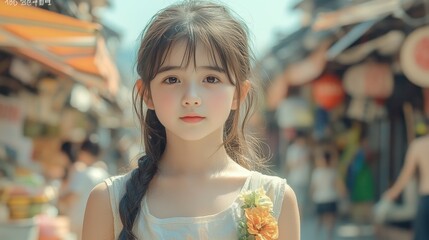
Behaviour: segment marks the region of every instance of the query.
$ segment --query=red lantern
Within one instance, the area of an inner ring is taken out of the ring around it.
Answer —
[[[335,75],[331,74],[327,74],[314,81],[312,91],[313,97],[316,103],[323,108],[327,110],[331,110],[339,105],[343,100],[345,95],[343,90],[341,80]]]

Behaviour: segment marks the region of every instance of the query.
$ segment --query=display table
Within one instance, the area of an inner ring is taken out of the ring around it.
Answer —
[[[5,222],[0,222],[0,233],[1,239],[6,239],[4,240],[10,239],[10,240],[14,239],[27,240],[38,240],[39,233],[39,229],[35,218],[28,218],[30,219],[13,220]]]
[[[40,215],[33,218],[29,218],[16,220],[10,220],[6,222],[0,222],[0,239],[3,240],[76,240],[76,236],[69,231],[68,219],[62,216],[52,217]]]

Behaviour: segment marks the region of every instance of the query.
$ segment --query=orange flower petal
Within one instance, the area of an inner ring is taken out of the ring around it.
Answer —
[[[247,226],[249,234],[255,235],[256,240],[272,240],[278,238],[278,227],[276,219],[273,217],[267,208],[260,207],[251,208],[245,209],[245,216],[247,220]]]

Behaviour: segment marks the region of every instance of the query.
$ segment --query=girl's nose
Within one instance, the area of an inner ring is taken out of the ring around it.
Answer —
[[[199,106],[201,103],[201,99],[198,94],[197,91],[197,86],[192,86],[191,84],[187,90],[183,98],[182,103],[183,106],[188,106],[186,107],[193,106]]]
[[[185,106],[199,106],[201,103],[201,99],[199,97],[195,96],[187,96],[183,98],[182,104]]]

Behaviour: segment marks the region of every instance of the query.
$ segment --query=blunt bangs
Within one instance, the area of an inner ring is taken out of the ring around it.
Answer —
[[[200,26],[195,22],[191,22],[184,24],[172,25],[161,34],[160,34],[159,39],[151,39],[155,42],[149,45],[158,46],[156,49],[150,49],[149,55],[146,59],[155,59],[155,61],[149,61],[141,64],[146,71],[148,79],[150,80],[154,79],[156,75],[170,53],[175,44],[180,41],[186,41],[186,46],[181,65],[182,66],[186,67],[192,62],[196,67],[197,63],[195,55],[197,44],[202,44],[210,55],[209,57],[214,66],[224,69],[230,81],[234,85],[236,85],[237,74],[232,71],[233,67],[228,67],[233,65],[233,59],[227,56],[232,56],[237,53],[231,52],[227,52],[223,46],[225,39],[216,37],[219,35],[211,26]]]

